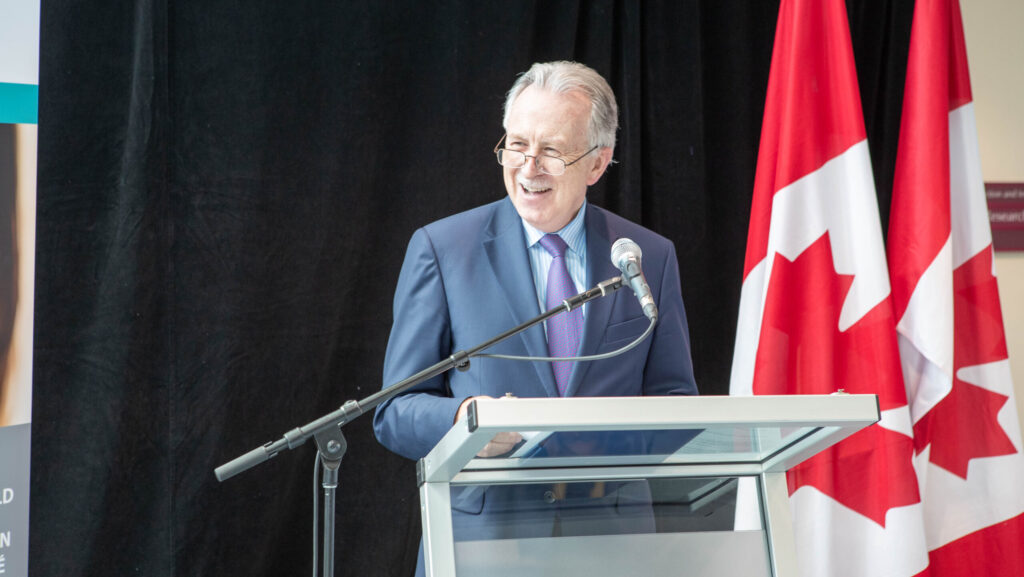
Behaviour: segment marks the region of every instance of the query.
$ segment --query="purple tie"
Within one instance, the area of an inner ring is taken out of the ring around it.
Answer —
[[[577,294],[576,288],[568,272],[565,260],[565,252],[567,245],[561,237],[555,234],[547,234],[538,241],[553,258],[548,274],[546,292],[546,308],[551,309],[562,305],[563,301]],[[553,357],[564,357],[575,356],[578,352],[583,321],[582,310],[577,308],[568,313],[561,313],[547,319],[546,323],[549,355]],[[557,387],[560,395],[564,396],[575,362],[553,362],[552,366]]]

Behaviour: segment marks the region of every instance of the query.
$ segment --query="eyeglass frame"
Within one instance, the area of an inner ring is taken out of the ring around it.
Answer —
[[[589,150],[570,162],[567,162],[562,158],[544,154],[536,155],[530,155],[520,151],[500,147],[507,137],[507,133],[500,138],[493,151],[497,158],[499,151],[505,151],[524,155],[523,164],[517,167],[507,167],[509,168],[519,168],[526,166],[528,158],[533,158],[535,165],[540,172],[552,176],[559,176],[563,175],[568,167],[578,162],[599,148],[601,145],[595,145]],[[543,169],[537,161],[538,157],[545,157],[560,161],[565,166],[560,174],[553,174]],[[500,166],[506,167],[502,162],[498,159]]]

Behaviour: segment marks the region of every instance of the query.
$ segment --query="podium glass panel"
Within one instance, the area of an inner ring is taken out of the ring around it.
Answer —
[[[877,399],[869,394],[790,397],[665,397],[483,400],[471,405],[468,419],[458,422],[418,467],[424,528],[424,550],[429,574],[451,576],[557,575],[561,577],[632,574],[655,575],[720,575],[771,576],[796,574],[789,514],[785,470],[878,419]],[[517,433],[521,441],[505,454],[486,458],[476,456],[497,433]]]
[[[509,454],[488,458],[473,458],[463,470],[483,470],[549,467],[556,466],[589,466],[621,463],[625,457],[631,464],[672,464],[726,462],[760,463],[781,452],[795,442],[819,431],[821,427],[752,427],[729,425],[699,429],[603,431],[516,431],[524,438]]]
[[[473,485],[452,487],[452,519],[456,573],[457,577],[554,576],[560,577],[641,574],[652,577],[686,574],[698,567],[694,574],[770,577],[764,527],[734,532],[737,478],[661,478],[653,480],[607,481],[505,485]]]

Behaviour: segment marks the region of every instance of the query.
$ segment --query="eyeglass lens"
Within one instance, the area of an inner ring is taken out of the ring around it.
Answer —
[[[540,171],[553,176],[558,176],[564,173],[566,166],[563,160],[544,155],[533,157]],[[498,160],[501,165],[511,168],[518,168],[525,165],[528,157],[525,153],[506,149],[497,150]]]

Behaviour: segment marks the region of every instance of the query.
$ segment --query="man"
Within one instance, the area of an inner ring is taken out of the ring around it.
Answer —
[[[378,407],[374,420],[376,436],[388,449],[411,459],[423,458],[462,415],[474,397],[636,396],[643,395],[696,394],[676,256],[671,241],[586,202],[587,187],[597,182],[612,161],[618,117],[614,96],[606,81],[592,69],[570,61],[536,64],[516,80],[505,102],[504,135],[495,151],[502,168],[508,198],[429,224],[412,235],[394,297],[394,321],[384,365],[384,385],[393,384],[457,351],[473,347],[547,310],[548,293],[568,288],[572,295],[620,273],[609,257],[613,241],[629,237],[643,249],[643,269],[660,312],[653,336],[625,354],[597,362],[554,363],[474,359],[468,372],[451,370]],[[650,325],[634,295],[626,288],[565,315],[560,324],[537,325],[486,352],[537,357],[589,355],[616,350],[640,336]],[[525,491],[507,487],[454,500],[456,540],[463,534],[478,538],[552,535],[552,527],[567,535],[568,519],[558,491]],[[537,501],[529,528],[489,525],[487,520],[509,510],[508,503],[533,499]],[[481,454],[491,455],[510,450],[517,437],[497,437]],[[612,505],[637,496],[622,494],[601,494],[603,501]],[[648,519],[627,530],[651,530],[654,524]],[[552,287],[548,280],[571,282],[570,287]]]

